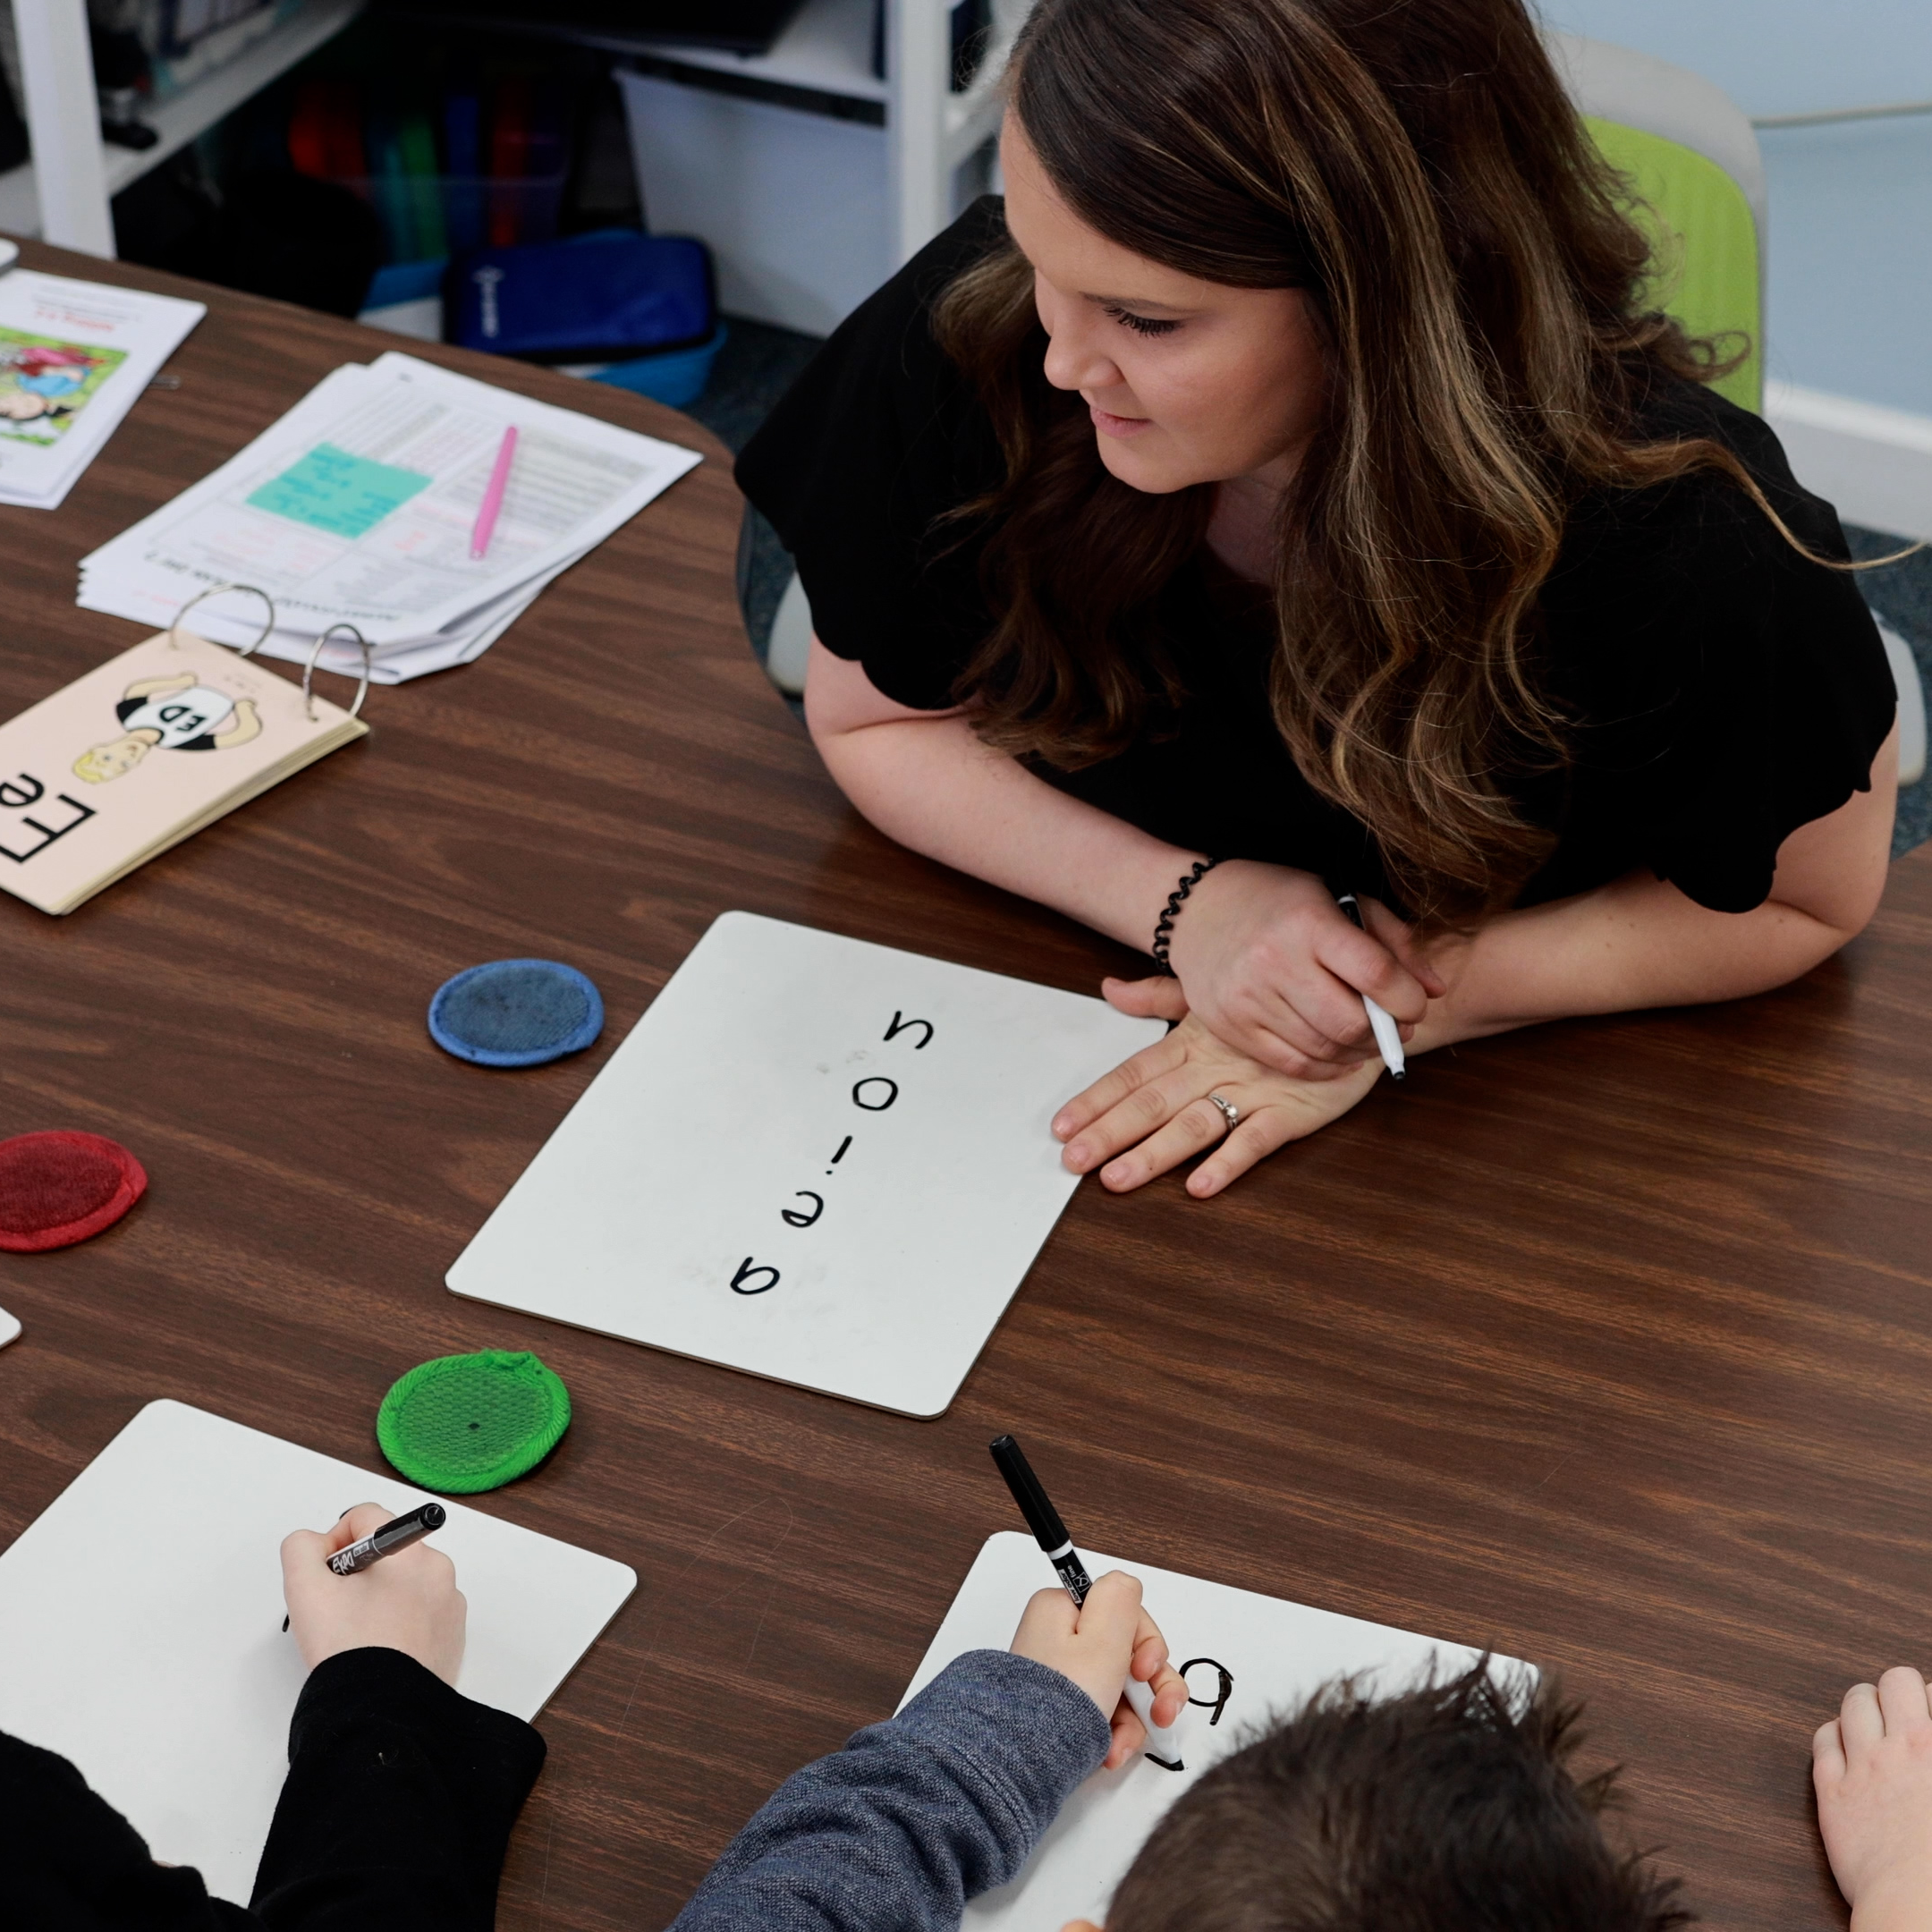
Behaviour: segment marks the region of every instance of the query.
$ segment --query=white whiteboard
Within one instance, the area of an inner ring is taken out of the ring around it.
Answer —
[[[913,1416],[946,1410],[1076,1186],[1048,1127],[1060,1105],[1165,1031],[1162,1022],[1123,1016],[1101,1001],[740,911],[717,919],[447,1274],[455,1292]]]
[[[1090,1575],[1122,1568],[1141,1580],[1147,1609],[1162,1629],[1176,1667],[1204,1656],[1227,1668],[1233,1690],[1217,1724],[1208,1708],[1190,1706],[1176,1729],[1186,1768],[1172,1773],[1140,1757],[1116,1771],[1096,1773],[1073,1794],[1017,1879],[968,1903],[962,1926],[973,1932],[1055,1932],[1075,1918],[1104,1922],[1110,1896],[1162,1814],[1196,1779],[1273,1712],[1290,1713],[1322,1685],[1344,1674],[1385,1690],[1465,1670],[1479,1655],[1468,1648],[1111,1556],[1081,1552]],[[972,1649],[1007,1649],[1029,1597],[1056,1579],[1034,1538],[1017,1532],[1001,1532],[986,1542],[905,1693],[902,1705],[923,1689],[954,1658]],[[1216,1674],[1202,1667],[1190,1674],[1191,1690],[1212,1689]],[[1515,1660],[1496,1657],[1495,1667],[1507,1673]]]
[[[290,1718],[306,1674],[293,1638],[284,1633],[279,1544],[291,1529],[328,1529],[346,1508],[372,1500],[398,1514],[431,1498],[390,1475],[377,1475],[173,1401],[149,1402],[0,1558],[0,1728],[71,1758],[101,1796],[128,1817],[158,1860],[198,1867],[213,1894],[246,1904],[285,1773]],[[635,1588],[635,1572],[610,1560],[443,1499],[449,1519],[434,1540],[451,1558],[468,1603],[466,1652],[457,1687],[469,1698],[532,1719]]]

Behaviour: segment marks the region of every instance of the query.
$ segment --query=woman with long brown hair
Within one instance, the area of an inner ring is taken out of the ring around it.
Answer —
[[[815,618],[806,716],[830,771],[861,813],[902,843],[1157,953],[1173,976],[1106,986],[1115,1005],[1181,1022],[1055,1120],[1068,1165],[1126,1189],[1211,1148],[1187,1183],[1200,1197],[1360,1101],[1381,1072],[1361,996],[1395,1015],[1413,1052],[1563,1016],[1741,997],[1804,974],[1861,929],[1883,889],[1895,789],[1894,691],[1831,507],[1798,487],[1769,428],[1708,388],[1741,345],[1692,341],[1645,301],[1653,267],[1622,183],[1592,148],[1521,0],[1039,0],[1015,51],[1003,152],[1005,202],[983,199],[843,325],[742,456],[739,477],[795,555]],[[1366,931],[1335,903],[1359,894]]]

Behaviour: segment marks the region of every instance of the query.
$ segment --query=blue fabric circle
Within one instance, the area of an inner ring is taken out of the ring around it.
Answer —
[[[585,975],[560,962],[534,959],[488,962],[461,971],[438,988],[428,1007],[428,1027],[435,1041],[452,1055],[487,1067],[534,1066],[582,1049],[597,1039],[604,1022],[604,1006],[596,986]]]

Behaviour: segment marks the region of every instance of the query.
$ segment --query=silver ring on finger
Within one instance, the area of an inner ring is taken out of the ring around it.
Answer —
[[[1224,1119],[1227,1131],[1231,1133],[1237,1125],[1241,1117],[1241,1108],[1217,1092],[1212,1092],[1206,1097],[1217,1108]]]

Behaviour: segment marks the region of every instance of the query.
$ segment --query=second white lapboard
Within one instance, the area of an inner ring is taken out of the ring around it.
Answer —
[[[279,1542],[291,1529],[326,1530],[349,1507],[371,1500],[397,1514],[431,1498],[390,1475],[378,1475],[174,1401],[148,1403],[0,1558],[0,1728],[72,1760],[96,1792],[130,1819],[158,1860],[197,1867],[214,1895],[246,1904],[286,1770],[289,1724],[306,1674],[293,1638],[284,1633]],[[449,1519],[434,1540],[451,1558],[468,1603],[467,1644],[457,1688],[478,1701],[532,1719],[636,1587],[630,1567],[445,1499]]]
[[[450,1270],[453,1292],[910,1415],[935,1416],[946,1409],[1078,1184],[1048,1129],[1059,1106],[1165,1031],[1161,1022],[1122,1015],[1102,1001],[740,911],[717,919]]]
[[[1142,1580],[1145,1605],[1168,1640],[1171,1662],[1188,1670],[1190,1690],[1210,1698],[1219,1692],[1224,1667],[1233,1686],[1217,1717],[1209,1703],[1189,1707],[1177,1731],[1185,1768],[1176,1774],[1140,1757],[1116,1771],[1097,1773],[1075,1792],[1017,1879],[969,1903],[962,1922],[969,1932],[1054,1932],[1077,1918],[1103,1923],[1110,1896],[1162,1815],[1196,1780],[1272,1714],[1291,1715],[1317,1690],[1337,1678],[1352,1677],[1366,1690],[1390,1690],[1466,1670],[1479,1654],[1469,1648],[1113,1556],[1081,1551],[1094,1578],[1120,1568]],[[1056,1578],[1032,1537],[1001,1531],[985,1543],[906,1691],[902,1707],[955,1658],[974,1649],[1007,1649],[1030,1597]],[[1493,1658],[1499,1676],[1521,1668],[1513,1658]]]

